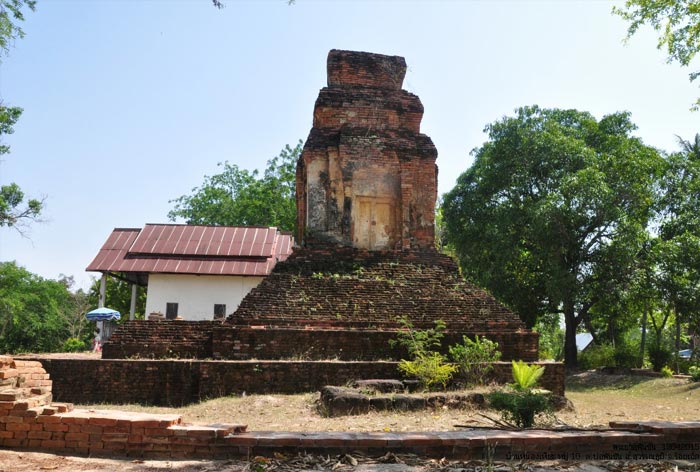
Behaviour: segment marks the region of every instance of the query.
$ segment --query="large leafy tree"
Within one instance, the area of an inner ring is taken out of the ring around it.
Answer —
[[[182,196],[170,202],[176,205],[167,215],[172,221],[182,217],[188,224],[239,226],[275,226],[284,230],[294,230],[296,219],[295,186],[296,164],[302,150],[302,144],[300,140],[294,148],[287,144],[280,154],[267,162],[267,167],[261,177],[257,170],[249,171],[227,162],[218,165],[224,167],[221,173],[211,176],[205,176],[203,185],[193,188],[191,194]]]
[[[1,262],[0,267],[0,351],[14,353],[23,351],[44,352],[59,351],[66,340],[74,333],[80,335],[81,330],[67,319],[75,317],[76,301],[64,282],[41,278],[12,262]]]
[[[25,199],[24,193],[18,185],[14,183],[0,186],[0,226],[13,227],[21,231],[25,223],[36,220],[41,212],[43,201],[36,199]],[[19,25],[24,19],[23,8],[35,9],[36,0],[0,0],[0,54],[7,54],[14,41],[25,36],[24,32]],[[22,109],[18,107],[8,107],[0,103],[0,156],[9,153],[9,146],[3,142],[3,137],[14,132],[14,125],[22,113]]]
[[[635,128],[627,112],[611,114],[598,121],[588,113],[574,110],[544,109],[534,106],[517,109],[517,116],[504,118],[487,126],[489,140],[474,152],[474,165],[461,175],[455,188],[445,195],[443,209],[448,241],[455,246],[463,272],[517,310],[530,327],[540,315],[563,314],[565,321],[565,361],[570,368],[577,365],[575,336],[580,323],[588,321],[591,310],[601,300],[601,296],[628,282],[636,258],[646,239],[646,227],[653,210],[655,183],[664,162],[657,151],[645,145],[631,134]]]
[[[632,36],[644,25],[650,26],[659,34],[657,46],[659,50],[665,50],[669,62],[677,62],[683,66],[688,67],[700,51],[700,3],[696,0],[627,0],[622,8],[614,7],[613,11],[629,22],[628,31],[628,38]],[[700,76],[700,70],[694,70],[689,74],[691,82]],[[692,105],[695,110],[700,109],[700,98]]]

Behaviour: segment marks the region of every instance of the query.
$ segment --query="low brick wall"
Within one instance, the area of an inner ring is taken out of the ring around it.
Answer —
[[[297,329],[238,327],[220,326],[214,328],[212,337],[213,358],[238,360],[257,359],[286,359],[319,360],[326,359],[349,360],[388,360],[405,358],[408,354],[402,347],[391,347],[390,341],[396,339],[396,332],[387,330],[331,329]],[[537,361],[538,355],[538,334],[533,332],[520,333],[510,332],[492,332],[490,333],[469,333],[484,336],[498,343],[504,360],[523,360],[527,362]],[[448,346],[463,342],[463,333],[445,333],[442,344],[446,353]]]
[[[108,341],[103,345],[103,359],[124,359],[128,358],[157,359],[197,358],[204,359],[212,357],[212,332],[215,326],[220,326],[221,322],[205,321],[183,321],[177,320],[157,321],[131,320],[125,322],[116,329]]]
[[[67,359],[39,359],[54,380],[54,398],[59,401],[87,404],[107,402],[121,404],[131,403],[180,406],[205,399],[241,393],[257,394],[276,393],[289,394],[319,391],[325,385],[343,385],[352,380],[376,378],[397,378],[397,362],[272,361],[125,360]],[[545,374],[540,383],[543,387],[560,395],[564,395],[564,365],[559,363],[543,363],[546,367]],[[494,375],[499,383],[511,382],[510,363],[497,363]]]
[[[351,327],[326,329],[316,326],[306,329],[234,326],[208,321],[193,322],[187,321],[151,321],[135,320],[126,322],[117,329],[103,348],[102,359],[201,359],[246,360],[250,359],[271,360],[285,359],[316,360],[332,359],[349,361],[390,360],[405,358],[408,354],[403,348],[390,346],[390,341],[396,339],[396,331],[386,330],[356,329]],[[503,360],[523,360],[529,362],[536,361],[538,352],[538,334],[533,332],[494,331],[489,333],[468,333],[487,337],[499,344]],[[442,343],[446,353],[448,346],[462,342],[463,333],[447,332]]]

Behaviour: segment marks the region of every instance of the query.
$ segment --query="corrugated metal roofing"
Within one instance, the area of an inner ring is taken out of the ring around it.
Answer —
[[[118,228],[114,230],[86,271],[113,272],[174,273],[206,275],[230,275],[261,276],[268,275],[278,260],[285,260],[292,252],[293,240],[290,234],[282,233],[275,228],[243,227],[224,227],[185,225],[148,224],[142,229],[128,229]]]

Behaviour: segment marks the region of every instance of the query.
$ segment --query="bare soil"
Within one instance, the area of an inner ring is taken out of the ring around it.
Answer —
[[[444,408],[414,412],[375,412],[365,415],[325,418],[317,410],[318,393],[293,395],[255,395],[218,398],[180,408],[148,407],[137,405],[80,405],[81,408],[106,409],[117,409],[182,415],[186,421],[196,423],[229,423],[248,424],[248,431],[383,431],[387,432],[453,430],[455,425],[472,426],[494,426],[493,422],[487,418],[499,418],[496,412],[471,408],[457,410]],[[601,374],[597,372],[585,372],[568,378],[566,395],[574,405],[574,411],[561,411],[556,414],[556,422],[582,428],[605,427],[612,421],[635,420],[658,420],[677,421],[700,420],[700,383],[692,383],[685,379],[670,379]]]

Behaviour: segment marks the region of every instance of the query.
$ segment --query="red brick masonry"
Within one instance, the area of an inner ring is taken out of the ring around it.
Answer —
[[[279,453],[313,452],[325,454],[359,451],[372,455],[382,455],[389,451],[396,453],[416,453],[424,456],[462,459],[491,458],[517,460],[564,460],[651,459],[700,460],[700,422],[631,422],[611,423],[611,429],[603,431],[571,431],[561,432],[538,430],[517,431],[475,430],[411,433],[372,432],[360,433],[326,432],[245,432],[247,426],[234,424],[208,425],[187,425],[179,415],[162,415],[115,411],[73,409],[71,404],[51,404],[51,382],[39,362],[15,360],[6,356],[0,356],[0,447],[49,451],[65,454],[115,455],[173,457],[247,457]]]

